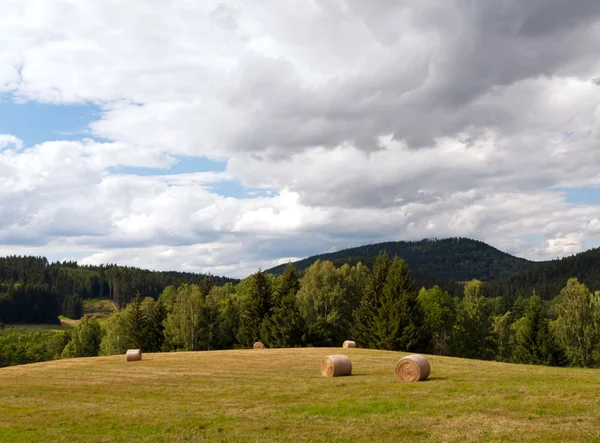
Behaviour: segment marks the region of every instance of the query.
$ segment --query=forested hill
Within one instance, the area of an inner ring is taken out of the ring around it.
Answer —
[[[142,297],[157,298],[168,285],[178,286],[184,283],[199,284],[209,280],[219,286],[229,282],[235,283],[239,280],[209,275],[183,272],[161,272],[116,265],[96,266],[81,266],[74,262],[58,262],[50,263],[45,257],[18,256],[0,257],[0,322],[19,322],[44,323],[57,321],[57,316],[64,311],[65,302],[69,298],[109,298],[117,302],[119,306],[124,306],[132,300],[138,291]]]
[[[565,285],[569,278],[574,277],[589,288],[600,288],[600,248],[595,248],[571,256],[553,260],[533,269],[521,272],[515,275],[491,282],[486,285],[485,294],[490,297],[500,296],[510,304],[519,297],[530,297],[533,291],[544,300],[549,300],[557,296]]]
[[[419,241],[408,241],[388,242],[362,246],[314,256],[295,262],[294,265],[300,272],[319,259],[332,261],[337,267],[346,263],[353,265],[359,262],[371,267],[377,255],[385,250],[390,257],[397,255],[405,260],[413,271],[456,282],[476,279],[487,281],[513,275],[519,272],[537,267],[546,262],[535,262],[513,256],[497,249],[483,242],[465,238],[449,238],[445,239],[426,239]],[[264,271],[276,275],[283,273],[285,265],[281,265]]]

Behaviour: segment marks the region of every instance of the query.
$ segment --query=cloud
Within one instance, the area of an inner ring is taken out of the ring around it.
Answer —
[[[23,146],[23,141],[18,138],[12,135],[8,134],[0,134],[0,151],[5,149],[9,147],[11,147],[16,150],[20,150]]]
[[[26,148],[16,137],[0,134],[0,242],[15,246],[54,249],[57,243],[92,262],[107,260],[158,267],[214,269],[236,275],[281,259],[376,241],[453,235],[477,237],[507,251],[537,259],[572,253],[597,236],[597,206],[568,203],[556,189],[600,185],[600,89],[597,81],[600,70],[600,2],[589,0],[577,2],[550,0],[475,2],[469,0],[404,2],[341,0],[318,2],[266,0],[250,4],[222,1],[172,3],[67,1],[51,6],[41,0],[5,4],[0,21],[0,90],[16,100],[61,104],[94,103],[102,112],[89,128],[94,139],[48,142]],[[118,173],[118,167],[169,168],[182,155],[199,156],[227,162],[227,171],[145,176]],[[273,195],[252,198],[219,196],[210,186],[227,180],[276,190]],[[526,239],[528,235],[541,236],[541,245]]]

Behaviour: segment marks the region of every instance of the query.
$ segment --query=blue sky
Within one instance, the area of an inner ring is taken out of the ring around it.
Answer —
[[[600,187],[581,187],[583,188],[561,189],[560,188],[559,192],[564,192],[566,196],[566,200],[570,203],[578,204],[595,205],[600,205]]]
[[[99,108],[93,104],[83,105],[65,105],[49,104],[30,101],[24,103],[16,102],[7,94],[0,96],[0,134],[11,134],[21,139],[26,147],[31,147],[39,143],[58,140],[79,140],[83,138],[99,139],[92,136],[88,127],[90,123],[100,118],[101,112]],[[174,156],[177,160],[176,164],[168,168],[122,167],[109,168],[109,171],[118,174],[130,174],[142,176],[182,174],[197,172],[223,172],[226,168],[226,162],[213,161],[205,157],[191,156]],[[239,180],[224,180],[208,186],[212,191],[218,195],[226,197],[243,198],[253,198],[271,195],[275,191],[268,189],[247,187],[243,186]]]
[[[46,104],[30,101],[22,104],[16,103],[7,95],[0,95],[0,133],[11,134],[21,139],[27,148],[39,143],[56,140],[78,140],[90,136],[88,126],[91,122],[99,118],[99,109],[93,105],[66,105]]]

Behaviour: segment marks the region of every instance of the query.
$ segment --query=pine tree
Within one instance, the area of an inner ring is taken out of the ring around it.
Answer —
[[[520,363],[552,365],[560,365],[563,360],[560,350],[553,337],[550,331],[549,320],[546,314],[546,310],[540,297],[534,294],[529,300],[527,306],[524,317],[513,325],[512,332],[513,361]]]
[[[165,338],[164,333],[165,328],[163,323],[167,317],[167,311],[164,303],[162,299],[159,299],[153,306],[151,313],[147,320],[146,337],[146,352],[158,352],[164,350],[163,347]]]
[[[277,304],[278,300],[277,299],[281,300],[287,296],[291,294],[296,295],[300,288],[300,281],[299,276],[293,264],[289,262],[281,276],[278,278],[276,287],[274,291],[275,299],[274,304]]]
[[[134,347],[139,349],[146,350],[146,332],[147,328],[145,315],[141,307],[142,302],[139,290],[132,302],[128,307],[127,324],[127,333]]]
[[[65,298],[63,302],[62,309],[63,315],[68,318],[73,319],[80,319],[83,314],[83,303],[81,298],[76,293]]]
[[[374,332],[377,348],[391,350],[412,351],[423,347],[426,342],[426,335],[423,322],[423,314],[409,269],[405,261],[395,257],[388,270],[383,290],[379,308],[374,319]]]
[[[352,333],[354,337],[363,347],[374,348],[378,346],[378,338],[375,332],[375,320],[381,307],[381,301],[383,290],[387,276],[389,267],[389,259],[387,253],[384,251],[377,256],[373,267],[373,276],[367,280],[364,292],[358,307],[353,314],[354,320],[352,329]]]
[[[237,335],[238,342],[244,346],[248,347],[260,339],[260,326],[265,316],[269,312],[272,295],[272,289],[265,274],[260,270],[251,276],[244,302],[244,308],[240,317],[240,326]]]
[[[293,264],[288,263],[282,275],[278,278],[276,288],[273,292],[273,299],[271,311],[267,315],[261,325],[260,332],[261,339],[270,347],[290,347],[302,344],[304,331],[304,322],[297,305],[296,299],[296,295],[300,287],[299,277]]]

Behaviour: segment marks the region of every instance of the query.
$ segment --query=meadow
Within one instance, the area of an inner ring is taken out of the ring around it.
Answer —
[[[490,441],[600,441],[600,371],[589,369],[545,367],[430,356],[431,374],[427,381],[415,383],[398,383],[393,374],[395,363],[406,354],[387,351],[333,348],[299,348],[293,349],[239,350],[145,354],[141,362],[126,362],[124,355],[60,360],[0,369],[0,442],[129,442],[240,441]],[[327,378],[320,375],[319,367],[322,357],[336,353],[348,355],[352,359],[353,371],[350,377]]]

